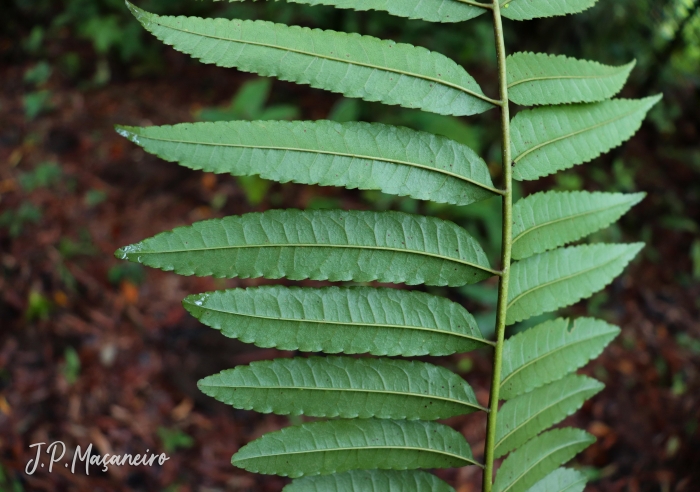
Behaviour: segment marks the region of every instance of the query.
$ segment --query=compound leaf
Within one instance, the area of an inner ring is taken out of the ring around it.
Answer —
[[[636,133],[649,109],[661,99],[661,94],[638,100],[619,99],[590,104],[581,104],[538,108],[519,112],[513,120],[511,129],[513,158],[513,177],[518,180],[534,180],[591,160],[621,144]]]
[[[548,321],[518,334],[505,341],[503,349],[503,364],[500,395],[502,399],[508,400],[551,382],[559,379],[585,365],[588,361],[598,356],[603,350],[620,332],[619,328],[603,321],[591,318],[579,318],[572,322],[568,319],[559,319]]]
[[[184,275],[253,278],[278,278],[368,282],[373,281],[456,286],[477,282],[496,273],[488,267],[488,260],[482,248],[465,230],[453,223],[434,218],[395,212],[372,212],[325,210],[274,210],[262,213],[254,213],[204,221],[163,233],[117,250],[115,256]]]
[[[534,485],[553,471],[562,464],[568,461],[595,441],[595,438],[583,430],[570,428],[557,429],[544,433],[528,442],[506,458],[499,469],[494,484],[494,492],[525,492]]]
[[[443,137],[399,127],[380,124],[357,123],[315,122],[235,121],[230,122],[183,124],[172,126],[140,128],[134,127],[118,127],[119,133],[150,152],[170,161],[176,161],[189,168],[236,175],[257,175],[274,181],[339,186],[369,190],[380,190],[386,193],[451,204],[465,205],[491,197],[496,193],[486,163],[468,147]]]
[[[366,11],[370,10],[385,11],[395,16],[435,22],[452,23],[470,20],[484,13],[485,9],[455,0],[402,0],[398,2],[394,0],[287,0],[294,3],[312,5],[328,5],[343,9],[352,9],[358,11]],[[234,2],[243,0],[230,0]]]
[[[527,492],[583,492],[587,481],[586,477],[580,472],[576,470],[564,468],[559,468],[551,473],[531,487]]]
[[[359,491],[366,492],[454,492],[453,488],[432,474],[422,471],[414,470],[406,471],[384,470],[356,470],[347,472],[329,475],[307,477],[296,479],[284,488],[282,492],[355,492]]]
[[[632,244],[596,244],[562,248],[527,258],[512,265],[506,322],[510,324],[573,304],[602,289],[621,273],[625,267],[643,247],[644,243]]]
[[[510,100],[521,105],[545,105],[569,103],[587,103],[600,101],[611,98],[621,90],[636,62],[617,67],[603,65],[596,62],[546,54],[520,52],[509,56],[507,66],[508,92]]]
[[[565,378],[521,395],[505,403],[498,413],[495,450],[495,456],[499,457],[514,449],[518,448],[526,442],[544,430],[559,422],[579,409],[587,399],[601,391],[604,385],[594,379],[577,375],[570,375]]]
[[[358,419],[354,420],[337,420],[308,423],[267,434],[242,448],[231,458],[234,465],[252,472],[289,476],[293,478],[309,475],[321,475],[358,469],[392,469],[401,470],[421,468],[440,468],[459,467],[475,464],[469,445],[461,434],[447,426],[432,422],[397,420]]]
[[[206,63],[224,67],[236,67],[241,70],[336,92],[346,96],[458,116],[478,114],[494,107],[493,101],[486,97],[474,79],[459,65],[443,55],[421,48],[367,36],[291,26],[264,21],[259,21],[160,16],[146,12],[128,3],[131,11],[143,26],[163,42]]]
[[[518,201],[513,208],[513,259],[522,259],[558,247],[586,236],[615,222],[633,206],[644,198],[645,193],[627,194],[578,191],[574,192],[558,192],[552,191],[534,194]]]
[[[307,352],[345,353],[349,354],[364,353],[393,356],[447,355],[466,352],[489,344],[483,338],[474,317],[460,305],[445,298],[424,293],[386,288],[352,287],[303,288],[276,286],[265,286],[254,288],[229,290],[189,296],[184,301],[184,307],[194,316],[207,325],[221,330],[223,335],[262,347],[275,347],[282,350],[299,350]]]
[[[486,409],[479,405],[472,389],[461,377],[444,368],[427,363],[385,359],[356,359],[348,357],[311,357],[256,362],[246,366],[240,366],[203,379],[197,384],[204,393],[237,408],[267,413],[303,415],[318,417],[371,418],[438,420]]]
[[[597,0],[503,0],[501,3],[501,12],[504,17],[514,20],[527,20],[546,17],[560,16],[579,13],[592,7],[596,4]]]

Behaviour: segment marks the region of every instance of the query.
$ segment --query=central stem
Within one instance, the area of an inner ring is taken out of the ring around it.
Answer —
[[[503,196],[502,229],[502,251],[501,255],[502,273],[499,281],[498,302],[496,324],[496,345],[494,357],[493,374],[490,396],[485,452],[485,465],[482,492],[490,492],[492,488],[495,440],[501,378],[502,358],[505,334],[512,241],[512,174],[510,132],[510,122],[508,96],[506,64],[506,55],[499,1],[493,0],[492,10],[498,62],[500,100],[501,109],[503,184],[505,192]]]

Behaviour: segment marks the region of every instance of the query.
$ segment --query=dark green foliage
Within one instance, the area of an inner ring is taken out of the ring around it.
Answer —
[[[457,287],[500,276],[498,343],[485,341],[472,315],[450,300],[423,293],[366,286],[310,288],[271,286],[190,295],[183,304],[191,314],[228,336],[263,347],[312,352],[401,356],[444,355],[495,345],[495,367],[504,369],[492,388],[485,468],[490,473],[495,456],[506,456],[494,482],[486,476],[484,492],[575,491],[584,481],[579,473],[560,467],[594,440],[580,429],[548,429],[576,410],[603,387],[596,380],[571,374],[603,350],[620,329],[592,318],[550,320],[503,341],[504,326],[562,308],[588,297],[609,284],[640,251],[642,244],[569,244],[613,223],[644,196],[636,194],[546,192],[513,203],[511,172],[500,189],[493,185],[485,161],[462,142],[393,125],[349,122],[361,110],[346,101],[332,114],[338,121],[291,122],[269,121],[262,108],[270,86],[246,86],[249,96],[234,99],[227,113],[199,115],[210,120],[258,118],[253,122],[236,121],[141,128],[117,127],[120,134],[152,153],[192,169],[275,180],[373,190],[430,202],[426,209],[440,211],[499,196],[508,224],[489,224],[494,238],[509,224],[500,258],[518,260],[495,270],[477,239],[457,224],[429,216],[390,211],[276,210],[202,222],[165,232],[116,251],[119,258],[185,275],[347,282],[385,282]],[[350,491],[355,490],[451,490],[429,474],[409,470],[477,465],[464,438],[450,427],[430,421],[482,410],[470,386],[456,374],[425,362],[332,356],[263,361],[225,371],[199,381],[201,391],[235,407],[275,413],[340,419],[301,424],[265,435],[240,449],[232,464],[253,472],[298,477],[286,490]],[[240,19],[159,16],[127,3],[137,20],[164,43],[201,61],[299,83],[361,99],[451,116],[474,115],[509,103],[486,97],[475,81],[458,63],[436,52],[370,36]],[[521,105],[540,105],[503,121],[504,149],[514,179],[531,180],[589,161],[632,137],[659,96],[639,100],[609,99],[619,92],[635,63],[616,67],[545,54],[517,53],[506,59],[502,51],[501,16],[515,20],[564,15],[588,10],[596,0],[508,0],[488,6],[471,1],[289,0],[293,3],[385,12],[392,16],[447,23],[470,19],[493,9],[501,64],[499,68],[501,95]],[[433,130],[455,124],[445,117],[418,113],[414,120]],[[471,208],[460,216],[495,219]],[[498,398],[508,400],[498,412]]]
[[[267,413],[290,414],[303,414],[316,417],[377,418],[436,420],[484,409],[479,405],[471,388],[458,376],[443,368],[424,363],[399,361],[388,359],[356,359],[346,357],[300,358],[258,362],[200,380],[199,387],[205,393],[233,406]]]
[[[263,287],[222,291],[190,296],[183,301],[185,308],[202,322],[221,331],[224,335],[263,347],[276,347],[280,349],[332,353],[415,356],[420,355],[447,355],[457,352],[466,352],[489,343],[482,336],[473,316],[461,306],[444,298],[423,293],[392,289],[378,289],[367,287],[337,288],[290,288],[279,286]]]
[[[240,449],[231,460],[235,465],[253,472],[294,477],[334,473],[358,469],[388,469],[445,468],[465,466],[475,463],[469,446],[462,435],[449,427],[437,423],[420,421],[367,419],[345,420],[341,419],[304,424],[267,434]]]

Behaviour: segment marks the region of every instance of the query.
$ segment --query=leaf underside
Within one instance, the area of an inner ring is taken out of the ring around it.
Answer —
[[[582,238],[613,223],[644,198],[645,193],[625,194],[578,191],[574,192],[560,192],[553,191],[537,193],[516,202],[513,208],[512,255],[514,259],[521,259],[559,247]]]
[[[478,404],[472,388],[460,377],[444,368],[426,363],[384,359],[355,359],[347,357],[311,357],[256,362],[246,366],[240,366],[203,379],[197,384],[204,393],[237,408],[267,413],[303,415],[318,417],[413,419],[434,420],[447,418],[485,409]]]
[[[348,472],[334,474],[300,478],[295,480],[284,488],[282,492],[421,492],[454,492],[453,488],[432,474],[422,471],[415,470],[405,471],[383,470],[357,470]]]
[[[596,4],[597,0],[501,0],[501,15],[512,20],[528,20],[538,18],[560,16],[579,13],[592,7]]]
[[[180,227],[118,250],[117,257],[185,275],[252,278],[256,277],[323,280],[368,282],[374,280],[397,283],[459,286],[480,281],[493,275],[483,249],[465,230],[453,223],[434,218],[395,212],[371,212],[328,210],[274,210],[263,213],[254,213],[199,222],[187,227]]]
[[[531,487],[544,478],[562,464],[568,461],[595,441],[594,437],[580,429],[566,428],[549,431],[531,440],[507,457],[499,468],[494,485],[494,492],[526,492]]]
[[[312,5],[327,5],[343,9],[352,9],[358,11],[366,11],[370,10],[385,11],[395,16],[434,22],[451,23],[464,21],[472,19],[484,13],[485,9],[454,0],[403,0],[399,1],[391,0],[286,0],[293,3]],[[242,0],[229,0],[233,1],[244,1]]]
[[[603,384],[586,376],[570,375],[558,381],[531,391],[506,402],[500,410],[498,414],[495,451],[495,456],[499,457],[514,449],[518,448],[533,437],[572,414],[581,407],[586,400],[602,390]]]
[[[589,104],[581,104],[538,108],[519,112],[512,121],[511,140],[514,159],[513,177],[517,180],[534,180],[591,160],[628,140],[639,129],[646,114],[660,99],[659,95],[637,100],[619,99]]]
[[[268,413],[339,419],[306,423],[269,433],[242,447],[232,458],[232,464],[247,471],[295,478],[285,492],[455,492],[451,486],[421,469],[461,467],[477,463],[463,434],[435,421],[482,410],[471,387],[457,374],[427,362],[330,356],[278,359],[239,366],[198,381],[204,393],[236,408]],[[503,274],[491,268],[482,247],[463,228],[438,218],[395,212],[274,210],[200,222],[163,233],[117,250],[117,257],[185,275],[327,281],[382,282],[458,287]],[[117,127],[119,133],[149,152],[192,169],[306,184],[347,187],[462,206],[505,193],[494,188],[486,162],[468,147],[437,135],[381,124],[322,121],[235,121],[142,128]],[[201,61],[372,101],[458,117],[483,113],[500,103],[486,96],[472,76],[453,60],[424,48],[368,36],[257,21],[158,16],[126,3],[139,22],[162,42]],[[369,287],[295,287],[269,286],[190,295],[183,304],[192,315],[230,337],[262,347],[315,352],[401,356],[448,355],[488,345],[470,312],[447,299],[419,292]],[[506,401],[498,412],[495,457],[505,456],[493,485],[494,492],[582,492],[586,479],[580,472],[559,467],[596,440],[581,429],[546,430],[572,414],[603,387],[598,381],[571,373],[599,354],[620,329],[593,318],[551,320],[504,341],[500,396]],[[507,58],[509,99],[519,105],[548,105],[517,113],[511,124],[513,178],[531,181],[591,160],[632,137],[659,96],[638,100],[608,100],[620,91],[635,63],[614,67],[589,61],[535,53],[516,53]],[[513,210],[511,281],[505,323],[510,324],[575,303],[609,284],[640,251],[642,244],[598,244],[561,248],[615,222],[645,195],[549,191],[518,201]],[[463,0],[287,0],[296,4],[327,5],[360,11],[377,10],[404,18],[456,23],[482,15],[491,5]],[[501,15],[514,21],[579,13],[595,5],[598,0],[499,0]]]
[[[576,470],[564,468],[559,468],[535,484],[528,492],[583,492],[587,481],[586,476]]]
[[[521,52],[510,55],[507,60],[507,78],[509,99],[517,104],[528,106],[535,105],[551,105],[569,103],[588,103],[601,101],[611,98],[621,90],[636,62],[617,67],[603,65],[596,62],[546,54]]]
[[[119,133],[151,153],[193,169],[237,175],[256,175],[276,181],[375,190],[380,190],[385,193],[450,204],[465,205],[494,196],[495,192],[486,163],[468,147],[440,136],[388,125],[351,122],[342,124],[330,121],[292,122],[258,121],[254,122],[235,121],[230,122],[184,124],[149,128],[118,127]]]
[[[262,347],[275,347],[282,350],[352,354],[363,353],[394,356],[443,355],[467,352],[486,345],[473,316],[460,305],[445,298],[419,292],[384,288],[354,287],[303,288],[276,286],[264,286],[259,288],[238,289],[188,296],[183,303],[187,310],[205,324],[221,330],[223,335]]]
[[[590,360],[598,356],[603,350],[620,332],[619,328],[603,321],[591,318],[580,318],[573,321],[561,318],[544,323],[513,336],[504,342],[500,398],[509,400],[534,389],[559,379],[583,366]]]
[[[360,469],[392,469],[401,470],[423,468],[442,468],[467,466],[474,463],[470,448],[463,436],[453,429],[444,425],[432,422],[397,420],[358,419],[354,420],[334,420],[310,423],[267,434],[241,448],[232,458],[232,464],[248,471],[266,474],[275,474],[294,478],[309,475],[321,475]]]
[[[511,268],[511,276],[506,323],[510,324],[573,304],[604,288],[618,275],[643,247],[643,242],[632,244],[594,244],[562,248],[527,258],[513,264]]]
[[[206,63],[242,70],[331,91],[353,97],[448,115],[463,116],[482,113],[494,107],[473,78],[459,65],[443,55],[421,48],[367,36],[278,24],[266,21],[256,21],[160,16],[146,12],[130,4],[129,8],[142,25],[163,42]]]

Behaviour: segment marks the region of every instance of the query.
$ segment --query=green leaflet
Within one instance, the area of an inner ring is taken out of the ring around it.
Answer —
[[[356,470],[337,474],[308,477],[297,479],[283,489],[283,492],[414,492],[455,492],[452,487],[432,474],[421,471],[365,470]]]
[[[377,190],[392,194],[437,202],[465,205],[494,196],[499,191],[494,189],[486,163],[468,147],[443,137],[394,126],[351,122],[342,124],[330,121],[304,122],[251,122],[236,121],[232,122],[186,124],[150,128],[118,127],[118,132],[151,153],[193,169],[237,175],[258,175],[276,181]]]
[[[187,227],[180,227],[118,250],[115,256],[184,275],[253,278],[278,278],[368,282],[373,280],[418,284],[459,286],[480,281],[496,273],[488,267],[488,261],[481,247],[466,231],[453,223],[434,218],[395,212],[371,212],[328,210],[274,210],[199,222]]]
[[[590,318],[579,318],[572,322],[568,319],[559,319],[548,321],[514,336],[505,341],[503,349],[503,359],[500,398],[509,400],[543,385],[559,379],[581,367],[600,354],[603,350],[620,332],[619,328],[603,321]]]
[[[538,108],[519,112],[512,121],[511,136],[513,159],[513,177],[518,180],[533,180],[591,160],[619,145],[636,133],[649,109],[661,99],[661,95],[636,100],[620,99],[590,104],[583,104]]]
[[[385,359],[357,359],[346,357],[311,357],[256,362],[246,366],[240,366],[203,379],[197,384],[204,393],[237,408],[267,413],[303,415],[318,417],[371,418],[438,420],[486,409],[479,405],[472,389],[461,377],[444,368],[427,363]]]
[[[587,103],[600,101],[611,98],[621,90],[635,64],[634,61],[626,65],[617,67],[603,65],[596,62],[546,54],[521,52],[509,55],[507,68],[509,100],[521,105],[544,105],[568,103]]]
[[[580,429],[564,428],[547,432],[533,439],[515,451],[504,460],[498,471],[494,485],[494,492],[525,492],[534,485],[562,464],[568,461],[595,441],[594,437]],[[548,489],[547,492],[553,492]]]
[[[449,427],[432,422],[416,421],[362,419],[358,420],[337,420],[308,423],[267,434],[240,449],[231,459],[234,465],[252,472],[289,476],[294,478],[306,475],[321,475],[358,469],[394,469],[439,468],[458,467],[475,464],[470,448],[463,436]]]
[[[515,263],[511,266],[511,277],[506,322],[510,324],[573,304],[602,289],[621,273],[625,267],[643,247],[644,243],[632,244],[594,244],[562,248],[533,256]]]
[[[366,36],[277,24],[265,21],[253,21],[160,16],[146,12],[128,3],[132,12],[144,27],[165,43],[204,62],[278,78],[363,99],[458,116],[477,114],[492,108],[494,101],[486,97],[474,79],[460,66],[445,56],[425,49]]]
[[[485,12],[485,9],[463,3],[458,0],[402,0],[398,2],[394,0],[286,0],[294,3],[312,5],[329,5],[343,9],[352,9],[358,11],[365,11],[370,10],[385,11],[396,16],[435,22],[451,23],[469,20],[478,16]],[[229,0],[233,1],[244,1],[242,0]]]
[[[583,191],[573,192],[558,192],[553,191],[534,194],[518,201],[513,208],[513,237],[512,254],[514,259],[522,259],[558,247],[586,236],[615,222],[631,208],[645,197],[645,193],[630,194],[590,192]]]
[[[505,17],[514,20],[528,20],[536,18],[560,16],[579,13],[590,8],[596,4],[597,0],[503,0],[501,3],[501,14]]]
[[[412,291],[382,288],[352,287],[305,288],[276,286],[264,286],[259,288],[236,289],[189,296],[183,303],[187,310],[205,324],[221,330],[223,335],[262,347],[275,347],[282,350],[299,350],[307,352],[345,353],[349,354],[364,353],[393,356],[444,355],[467,352],[490,343],[483,339],[474,317],[460,305],[442,297]]]
[[[498,413],[495,452],[496,457],[502,456],[508,452],[519,447],[542,431],[559,422],[579,409],[585,401],[602,390],[604,385],[594,379],[577,375],[569,375],[563,379],[521,395],[505,403]]]
[[[586,477],[580,472],[576,470],[564,468],[559,468],[545,477],[528,490],[528,492],[583,492],[587,481]]]

